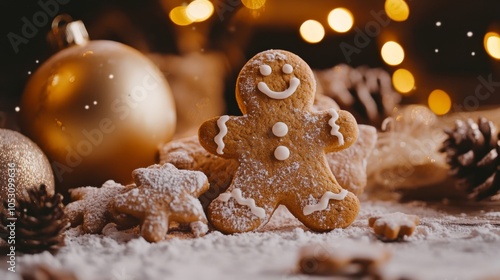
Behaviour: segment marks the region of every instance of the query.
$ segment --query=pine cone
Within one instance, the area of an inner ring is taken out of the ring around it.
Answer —
[[[498,154],[500,151],[498,140],[497,130],[491,121],[481,117],[476,123],[470,119],[465,122],[460,120],[456,120],[454,129],[448,129],[444,131],[448,136],[441,147],[440,152],[446,152],[446,160],[450,167],[450,175],[457,177],[456,186],[467,193],[468,198],[472,200],[496,199],[500,199],[497,195],[500,190],[500,177],[495,174],[499,173],[500,161]]]
[[[64,245],[64,236],[63,232],[69,227],[69,223],[64,215],[64,206],[62,200],[63,198],[61,194],[49,195],[45,185],[41,185],[39,188],[35,188],[27,190],[28,196],[17,199],[14,215],[17,219],[15,222],[15,244],[12,244],[18,251],[26,253],[38,253],[47,250],[52,252],[55,251]],[[0,213],[1,224],[0,229],[4,236],[10,232],[6,226],[13,221],[6,218],[13,217],[4,212]],[[4,203],[5,208],[7,209],[7,203]]]

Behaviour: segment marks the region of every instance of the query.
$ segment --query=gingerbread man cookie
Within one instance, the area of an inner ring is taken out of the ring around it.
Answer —
[[[281,204],[285,205],[295,217],[311,229],[317,231],[325,231],[350,226],[359,211],[359,202],[355,195],[343,189],[338,183],[328,166],[325,153],[342,150],[354,143],[358,135],[358,128],[354,118],[349,112],[333,109],[317,112],[313,110],[315,82],[311,69],[301,58],[289,52],[278,50],[269,50],[256,55],[242,69],[237,80],[236,97],[240,109],[244,115],[237,117],[223,116],[206,121],[199,129],[200,144],[209,152],[225,158],[232,158],[238,161],[239,165],[229,188],[211,203],[208,210],[209,220],[215,228],[225,233],[234,233],[254,230],[267,223],[275,209]]]

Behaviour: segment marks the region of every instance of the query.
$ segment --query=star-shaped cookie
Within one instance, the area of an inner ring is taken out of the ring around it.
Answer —
[[[103,184],[101,188],[93,187],[82,187],[70,190],[70,195],[73,202],[69,203],[65,208],[65,214],[68,218],[73,226],[81,225],[84,232],[93,234],[100,233],[106,224],[112,222],[116,222],[120,224],[128,224],[132,225],[135,222],[130,217],[128,222],[123,216],[117,215],[112,215],[111,203],[114,197],[127,191],[136,186],[133,185],[124,186],[111,180],[108,180]]]
[[[148,242],[157,242],[163,240],[168,230],[169,224],[172,221],[183,223],[189,223],[192,231],[196,236],[204,235],[208,231],[207,220],[198,197],[209,188],[208,179],[202,172],[197,171],[179,170],[171,164],[167,164],[161,165],[153,165],[147,168],[140,168],[133,171],[132,175],[138,187],[116,197],[113,204],[115,210],[122,213],[130,215],[142,220],[141,230],[141,234]]]

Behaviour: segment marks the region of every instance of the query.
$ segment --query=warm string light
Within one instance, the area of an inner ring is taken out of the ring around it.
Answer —
[[[498,33],[492,32],[488,32],[484,37],[484,47],[487,53],[492,57],[496,59],[500,59],[500,36]]]
[[[436,89],[432,91],[428,97],[428,104],[430,109],[437,115],[443,115],[449,112],[451,108],[451,99],[449,95],[444,91],[440,89]]]
[[[306,20],[300,27],[300,33],[302,37],[306,42],[313,43],[318,43],[324,38],[325,32],[324,28],[321,23],[315,20]]]
[[[177,25],[182,26],[186,26],[194,22],[201,22],[206,20],[211,17],[214,12],[214,7],[212,3],[208,0],[195,0],[187,5],[178,6],[172,9],[169,14],[169,18]]]
[[[186,8],[188,8],[185,6],[179,6],[172,9],[169,14],[170,19],[177,25],[181,26],[185,26],[191,24],[192,20],[187,16]]]
[[[408,4],[403,0],[386,0],[385,5],[384,3],[384,8],[388,17],[393,20],[396,21],[401,22],[407,20],[410,12]]]
[[[381,49],[381,54],[382,58],[388,65],[392,65],[393,66],[401,64],[404,59],[405,56],[404,51],[401,45],[396,42],[392,41],[385,42]]]
[[[210,1],[206,0],[195,0],[189,4],[186,8],[186,14],[190,20],[191,19],[194,22],[201,22],[206,20],[212,15],[214,11],[214,7],[212,3]]]
[[[352,27],[354,23],[354,18],[352,14],[348,9],[344,8],[335,8],[328,13],[327,20],[329,25],[333,31],[340,33],[344,33],[349,31]],[[325,30],[322,24],[315,20],[310,19],[302,23],[299,29],[300,34],[305,41],[309,43],[318,43],[324,38],[325,34]]]
[[[401,68],[393,72],[392,81],[395,89],[399,92],[406,95],[411,93],[410,92],[415,88],[415,80],[413,74],[409,71],[405,69]]]
[[[331,11],[328,15],[328,23],[331,28],[335,31],[340,33],[344,33],[348,31],[352,28],[354,21],[354,19],[352,13],[348,10],[344,8],[336,8]]]

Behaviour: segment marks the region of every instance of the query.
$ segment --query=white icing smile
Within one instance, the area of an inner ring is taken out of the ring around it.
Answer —
[[[258,89],[263,93],[269,97],[275,99],[284,99],[290,97],[297,89],[300,84],[300,80],[294,76],[290,81],[290,86],[286,90],[278,92],[271,90],[265,82],[258,82]],[[260,73],[264,76],[269,76],[272,71],[271,67],[268,65],[260,65]],[[281,70],[286,74],[291,74],[293,71],[293,67],[289,64],[285,64]]]

